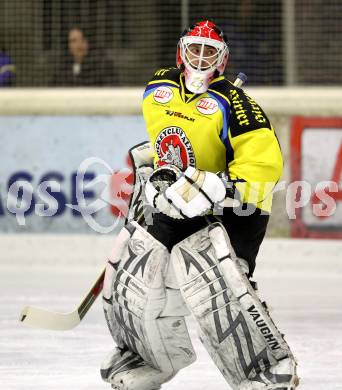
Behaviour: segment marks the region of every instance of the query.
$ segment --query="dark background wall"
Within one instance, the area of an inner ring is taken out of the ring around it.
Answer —
[[[62,58],[67,55],[67,35],[70,27],[79,26],[83,29],[88,39],[93,56],[99,61],[108,60],[108,73],[114,75],[107,84],[126,86],[142,85],[147,81],[156,68],[166,66],[174,66],[176,45],[182,28],[181,0],[125,0],[0,0],[0,48],[8,53],[17,67],[16,78],[16,86],[49,86]],[[248,74],[250,85],[283,85],[285,81],[284,72],[285,65],[284,45],[283,0],[251,0],[233,1],[215,0],[210,2],[202,0],[188,0],[188,20],[190,24],[199,19],[205,18],[214,19],[227,33],[231,54],[228,76],[232,77],[240,70]],[[295,34],[296,72],[298,84],[341,84],[342,47],[341,43],[342,31],[342,3],[338,0],[296,0],[295,5]]]

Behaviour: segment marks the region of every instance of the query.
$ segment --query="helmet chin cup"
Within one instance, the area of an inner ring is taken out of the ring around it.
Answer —
[[[209,73],[205,72],[197,71],[187,66],[185,66],[184,74],[185,78],[185,84],[187,89],[191,92],[196,94],[200,94],[205,92],[208,90],[209,84],[213,79],[215,74],[215,70]]]

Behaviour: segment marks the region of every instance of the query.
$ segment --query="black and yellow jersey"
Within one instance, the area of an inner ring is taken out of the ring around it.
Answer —
[[[253,203],[263,210],[270,211],[272,189],[281,176],[283,163],[279,144],[272,126],[266,115],[259,105],[241,89],[235,86],[222,76],[215,79],[211,82],[207,91],[201,94],[193,94],[188,92],[185,87],[183,74],[178,68],[159,69],[145,89],[143,105],[143,113],[149,137],[155,152],[154,159],[156,165],[173,164],[184,170],[189,165],[202,170],[216,172],[228,170],[229,176],[235,184],[245,202]]]

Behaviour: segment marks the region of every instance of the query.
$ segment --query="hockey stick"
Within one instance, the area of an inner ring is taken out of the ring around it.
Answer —
[[[104,267],[94,284],[78,306],[73,311],[65,313],[56,312],[47,310],[32,306],[25,306],[21,313],[19,320],[27,325],[37,328],[52,330],[59,330],[59,331],[72,329],[78,325],[84,317],[101,292],[103,288],[106,267]],[[142,220],[144,214],[142,213],[137,218],[138,222]]]
[[[237,77],[235,81],[234,82],[234,86],[240,87],[247,81],[247,77],[245,73],[240,72]]]
[[[105,274],[105,267],[88,293],[77,307],[73,311],[66,313],[55,312],[31,306],[26,306],[22,311],[20,317],[20,321],[30,326],[40,328],[52,330],[68,330],[72,329],[78,325],[84,317],[94,302],[101,293],[103,286]],[[243,73],[239,73],[234,83],[235,86],[240,87],[244,84],[248,77]],[[231,206],[231,204],[227,203],[225,207]],[[228,202],[233,200],[227,198]],[[142,217],[141,215],[138,219]]]
[[[22,311],[20,317],[20,321],[30,326],[35,327],[52,330],[68,330],[74,328],[80,323],[96,299],[102,291],[105,273],[105,268],[101,273],[88,293],[77,307],[73,311],[66,313],[62,313],[50,311],[36,307],[30,306],[26,306]]]

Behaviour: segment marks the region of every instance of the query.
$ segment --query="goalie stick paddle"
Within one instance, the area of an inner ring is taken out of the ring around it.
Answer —
[[[77,308],[73,311],[66,313],[55,312],[31,306],[26,306],[22,311],[20,317],[20,321],[32,327],[41,328],[51,330],[68,330],[72,329],[78,325],[84,317],[96,299],[101,293],[103,286],[105,274],[105,267],[88,293],[81,302]],[[240,87],[246,82],[247,76],[243,73],[239,73],[234,83],[235,86]],[[225,207],[229,207],[232,204],[225,204]],[[143,216],[139,216],[139,220]]]
[[[64,313],[56,312],[32,306],[25,306],[21,313],[19,320],[27,325],[37,328],[62,331],[63,330],[68,330],[72,329],[78,325],[84,317],[101,292],[103,288],[106,267],[104,267],[94,284],[78,306],[72,312]],[[141,221],[144,215],[143,213],[138,216],[137,221]]]
[[[105,273],[105,268],[101,273],[88,293],[76,309],[68,313],[62,313],[50,311],[36,307],[30,306],[26,306],[22,311],[20,317],[20,321],[30,326],[40,328],[52,330],[69,330],[75,327],[79,324],[101,292],[102,291]]]

